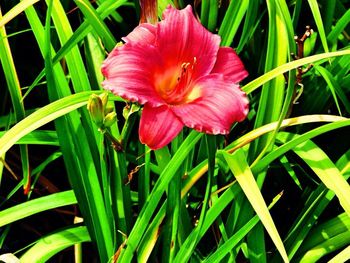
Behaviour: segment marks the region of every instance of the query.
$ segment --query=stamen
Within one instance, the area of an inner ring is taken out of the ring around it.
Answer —
[[[197,62],[197,61],[196,57],[193,58],[192,69],[194,69],[194,67]]]
[[[191,84],[193,76],[194,69],[197,62],[197,58],[193,57],[192,61],[188,62],[183,62],[180,66],[177,76],[172,80],[176,83],[170,82],[168,83],[174,85],[163,86],[160,90],[164,99],[170,104],[176,104],[181,103],[185,101],[191,100],[195,97],[197,93],[192,93],[192,88]]]

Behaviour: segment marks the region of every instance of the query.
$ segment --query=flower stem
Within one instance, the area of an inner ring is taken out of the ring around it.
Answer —
[[[102,133],[105,137],[111,141],[113,149],[117,152],[122,152],[123,150],[123,148],[122,143],[113,136],[108,129],[100,129]]]

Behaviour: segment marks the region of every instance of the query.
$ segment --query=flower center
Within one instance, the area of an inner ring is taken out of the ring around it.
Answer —
[[[156,84],[155,88],[158,93],[168,104],[173,105],[177,105],[190,102],[199,97],[199,92],[193,88],[192,82],[193,80],[193,75],[196,63],[196,58],[195,56],[191,62],[183,62],[180,66],[174,67],[162,72],[162,74],[157,74],[156,79]]]

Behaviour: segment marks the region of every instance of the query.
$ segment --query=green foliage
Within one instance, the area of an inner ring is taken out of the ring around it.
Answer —
[[[79,263],[89,257],[100,262],[157,262],[315,262],[320,260],[343,261],[350,259],[350,189],[348,181],[350,175],[349,104],[350,85],[349,0],[331,1],[317,0],[217,1],[207,0],[191,2],[200,21],[208,30],[221,36],[223,45],[235,48],[250,74],[241,86],[250,99],[250,112],[246,121],[234,125],[230,136],[209,136],[185,128],[170,145],[153,152],[138,141],[137,130],[141,108],[114,95],[103,96],[100,66],[109,51],[138,24],[139,5],[137,1],[117,0],[49,0],[45,1],[23,0],[1,2],[0,27],[0,58],[3,75],[0,88],[0,179],[1,185],[0,226],[5,227],[0,236],[0,246],[25,262],[44,262],[59,256],[70,262],[74,255]],[[184,1],[161,0],[157,2],[159,18],[168,4],[184,8]],[[302,39],[306,26],[310,26],[313,33],[297,45],[295,35]],[[97,249],[87,255],[89,242]],[[47,220],[46,228],[34,221]],[[77,225],[74,220],[81,217],[83,221]],[[32,45],[30,53],[23,48]],[[74,252],[65,248],[76,246]],[[53,177],[59,171],[59,180]]]

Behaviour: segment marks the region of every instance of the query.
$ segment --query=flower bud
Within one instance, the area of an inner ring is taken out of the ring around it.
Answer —
[[[108,97],[110,95],[106,92],[103,93],[98,96],[101,98],[103,108],[107,108],[106,107],[108,101]]]
[[[106,115],[109,113],[113,112],[114,111],[114,107],[112,106],[108,107],[105,107],[104,112],[105,116]]]
[[[113,111],[113,112],[108,113],[104,118],[103,124],[105,128],[112,126],[117,120],[117,116],[116,112]]]
[[[102,100],[98,95],[94,94],[92,94],[89,99],[87,106],[87,108],[89,112],[92,119],[98,127],[101,127],[103,125],[104,117],[104,109]]]

